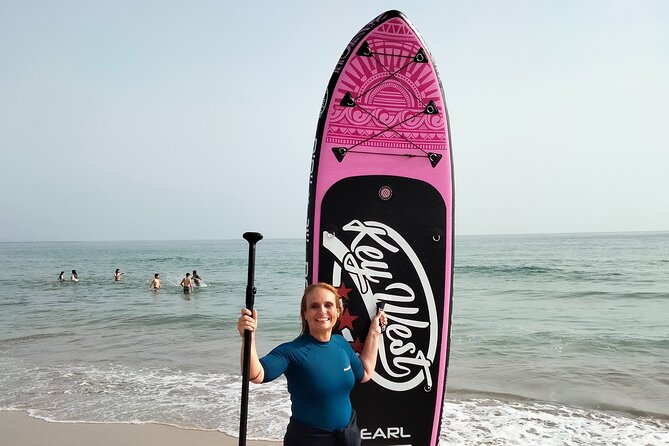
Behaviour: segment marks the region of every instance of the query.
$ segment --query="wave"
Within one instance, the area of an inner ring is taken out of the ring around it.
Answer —
[[[598,402],[594,407],[577,407],[574,405],[559,404],[553,401],[544,401],[530,398],[525,395],[510,393],[490,391],[483,391],[465,387],[449,386],[447,390],[447,399],[453,401],[473,401],[492,400],[496,401],[500,404],[524,404],[529,406],[536,405],[546,405],[554,407],[569,407],[584,411],[590,411],[603,412],[619,416],[626,417],[647,418],[665,421],[669,424],[669,413],[640,410],[638,408],[626,405],[603,402]]]
[[[535,275],[554,274],[561,273],[561,270],[555,268],[551,268],[529,265],[516,266],[502,265],[458,265],[456,264],[454,268],[456,273],[469,274],[480,274],[501,276],[508,275]]]
[[[175,325],[190,325],[195,324],[201,327],[203,324],[215,326],[222,324],[220,316],[214,316],[199,314],[186,314],[180,315],[158,314],[148,314],[146,315],[136,316],[119,319],[120,325],[160,326],[165,325],[173,326]]]
[[[193,263],[193,258],[188,256],[172,256],[170,257],[160,257],[148,258],[144,260],[147,262],[164,263],[168,262],[170,263],[177,262],[181,262],[185,264],[189,264]],[[187,271],[187,267],[186,269],[187,273],[191,271]]]
[[[630,292],[626,292],[619,290],[612,291],[592,290],[585,290],[581,291],[572,291],[556,294],[553,297],[561,299],[573,299],[594,298],[615,299],[646,300],[655,299],[664,300],[669,299],[669,295],[665,292],[640,291]]]
[[[0,345],[9,346],[15,345],[23,343],[31,343],[37,341],[53,338],[57,338],[70,335],[73,333],[67,332],[60,332],[58,333],[52,333],[36,334],[0,339]]]
[[[658,283],[656,278],[639,276],[638,271],[630,271],[623,268],[617,269],[613,267],[604,270],[594,268],[578,269],[566,267],[554,267],[535,265],[456,265],[454,271],[456,275],[506,279],[511,278],[532,278],[540,280],[548,279],[553,280],[575,282],[593,282],[649,284]]]
[[[548,403],[532,401],[511,401],[484,396],[463,398],[451,396],[444,403],[440,437],[440,444],[455,444],[466,446],[489,444],[527,446],[541,444],[552,444],[551,440],[559,439],[561,444],[573,444],[635,446],[641,444],[666,444],[669,440],[669,420],[646,416],[631,416],[603,411],[590,411]],[[166,417],[160,408],[150,416],[139,416],[122,421],[115,419],[114,411],[105,411],[106,419],[91,419],[97,416],[66,417],[44,409],[13,408],[9,410],[22,410],[32,417],[58,423],[87,423],[160,424],[205,431],[221,431],[236,438],[238,431],[238,411],[237,407],[215,414],[224,417],[218,420],[209,417],[204,424],[199,419],[196,423],[185,406],[178,417],[176,413]],[[257,396],[259,388],[251,388],[249,409],[248,438],[252,440],[281,441],[290,414],[283,403],[286,394],[268,395],[269,400],[258,404]],[[114,405],[117,413],[125,408]]]
[[[599,328],[597,332],[583,333],[579,332],[569,333],[562,331],[527,329],[506,333],[496,332],[489,334],[480,333],[474,334],[457,334],[453,336],[452,341],[458,344],[458,348],[484,348],[492,349],[491,353],[501,358],[519,353],[526,353],[530,350],[551,351],[568,349],[571,354],[593,355],[602,352],[609,354],[616,351],[620,354],[629,354],[640,353],[648,360],[655,358],[662,358],[669,353],[669,339],[664,338],[660,333],[654,333],[650,332],[643,336],[638,334],[620,333],[611,328],[606,330]],[[590,364],[587,360],[581,364]]]
[[[240,373],[208,373],[142,365],[131,366],[104,362],[94,365],[88,363],[36,366],[23,361],[16,362],[5,357],[0,364],[0,409],[23,410],[32,416],[55,422],[103,422],[143,424],[158,423],[199,430],[217,430],[233,436],[237,434],[241,385]],[[525,446],[545,443],[546,438],[561,438],[568,444],[617,444],[623,446],[666,443],[669,430],[669,415],[648,413],[622,406],[603,404],[595,408],[580,408],[560,403],[541,401],[513,393],[485,392],[470,388],[449,387],[444,407],[441,440],[445,444],[474,445],[492,443]],[[271,383],[251,386],[249,397],[249,438],[278,440],[282,438],[290,413],[290,400],[287,393],[285,379],[281,378]]]
[[[571,444],[636,446],[642,444],[665,444],[669,439],[669,421],[646,417],[632,417],[600,411],[592,411],[546,403],[529,401],[508,402],[490,398],[449,399],[444,406],[443,418],[440,439],[444,444],[456,444],[465,446],[486,444],[517,445],[558,444],[555,440],[559,439],[559,444]]]

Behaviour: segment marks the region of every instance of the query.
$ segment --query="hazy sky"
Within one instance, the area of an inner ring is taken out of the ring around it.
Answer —
[[[310,156],[322,96],[335,64],[349,40],[370,20],[388,8],[403,11],[425,39],[440,70],[450,115],[456,180],[456,234],[669,230],[669,0],[393,1],[128,1],[64,1],[0,0],[0,240],[236,239],[246,230],[257,230],[272,238],[304,236]]]

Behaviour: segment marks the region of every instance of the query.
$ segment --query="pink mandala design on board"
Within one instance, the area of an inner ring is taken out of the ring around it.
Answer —
[[[372,58],[354,54],[340,77],[329,112],[328,124],[325,130],[325,142],[336,146],[355,147],[359,150],[371,149],[399,149],[411,152],[447,150],[447,137],[444,131],[445,117],[439,81],[431,63],[414,63],[413,58],[422,47],[409,27],[402,20],[391,20],[369,33],[366,42],[375,54]],[[348,92],[355,99],[356,107],[347,107],[339,104]],[[431,100],[435,103],[439,114],[425,114],[424,110]]]

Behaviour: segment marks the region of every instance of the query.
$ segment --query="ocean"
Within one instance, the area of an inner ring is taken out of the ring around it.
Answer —
[[[669,232],[492,236],[460,236],[456,238],[453,317],[448,385],[440,439],[442,445],[669,445]],[[248,245],[240,236],[239,240],[205,241],[159,241],[0,243],[0,410],[24,410],[32,416],[53,422],[160,423],[238,435],[241,385],[239,367],[240,339],[235,325],[245,297]],[[304,240],[262,240],[257,247],[255,286],[259,322],[258,349],[261,354],[297,335],[300,327],[298,303],[304,280]],[[251,385],[248,438],[281,440],[291,411],[284,379],[269,384]],[[177,284],[186,273],[196,269],[207,285],[186,297]],[[161,275],[163,288],[156,293],[147,289],[154,272]],[[80,283],[58,282],[58,274],[63,270],[67,281],[73,268],[79,273]],[[112,280],[116,267],[125,273],[120,283]]]

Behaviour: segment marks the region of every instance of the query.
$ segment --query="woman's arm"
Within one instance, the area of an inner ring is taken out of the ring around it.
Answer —
[[[381,309],[372,320],[370,326],[363,349],[359,357],[364,369],[364,376],[360,382],[363,383],[369,381],[373,376],[378,355],[378,348],[379,338],[381,335],[381,326],[386,324],[386,317]]]
[[[243,340],[244,338],[244,331],[251,331],[251,349],[249,375],[249,380],[254,383],[262,383],[264,378],[264,370],[261,364],[256,350],[255,339],[255,333],[257,326],[257,312],[254,308],[253,313],[245,308],[241,310],[241,316],[238,322],[238,331]],[[241,368],[243,369],[244,342],[242,342],[240,357]]]

